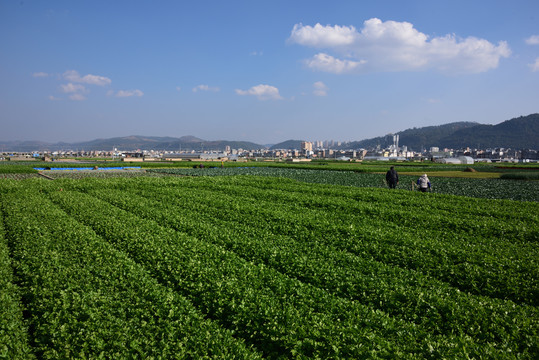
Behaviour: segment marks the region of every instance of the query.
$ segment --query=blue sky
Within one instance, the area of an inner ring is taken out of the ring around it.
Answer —
[[[21,1],[1,0],[0,9],[0,140],[80,141],[130,135],[167,136],[177,137],[191,135],[208,140],[246,140],[261,144],[276,143],[290,139],[354,141],[418,127],[462,121],[496,124],[511,118],[539,112],[539,1],[373,1],[94,1]]]

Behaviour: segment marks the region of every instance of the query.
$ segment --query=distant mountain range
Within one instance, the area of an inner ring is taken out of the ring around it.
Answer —
[[[438,126],[432,126],[410,129],[380,137],[349,143],[345,146],[352,148],[374,148],[378,146],[385,148],[393,143],[393,135],[399,135],[399,146],[407,146],[409,150],[418,151],[432,147],[459,149],[467,147],[484,149],[489,148],[534,149],[539,149],[539,112],[505,121],[496,125],[486,125],[473,122],[456,122]]]
[[[354,149],[386,148],[393,143],[393,135],[399,135],[399,146],[407,146],[409,150],[420,151],[431,147],[450,148],[457,149],[466,147],[475,148],[490,148],[539,149],[539,112],[505,121],[496,125],[485,125],[474,122],[456,122],[442,125],[408,129],[397,133],[379,137],[346,143],[341,146],[342,149]],[[178,138],[170,137],[128,136],[74,143],[48,143],[40,141],[14,141],[0,142],[0,151],[5,152],[22,152],[45,151],[72,150],[76,151],[111,150],[115,148],[122,151],[147,150],[186,151],[223,151],[228,146],[232,149],[263,149],[269,146],[243,141],[228,141],[224,140],[208,141],[192,136],[185,136]],[[269,149],[299,149],[302,140],[288,140],[281,143],[273,145]]]
[[[238,141],[227,141],[223,140],[215,141],[208,141],[192,136],[184,136],[179,138],[167,137],[135,136],[129,136],[125,137],[118,137],[106,139],[98,139],[86,142],[70,143],[48,143],[37,141],[22,141],[0,142],[0,148],[5,152],[11,151],[22,152],[45,151],[74,150],[72,151],[93,151],[98,150],[111,151],[115,149],[122,151],[151,150],[180,151],[204,151],[208,150],[213,151],[223,151],[228,146],[235,149],[258,149],[266,147],[264,146],[250,142]]]

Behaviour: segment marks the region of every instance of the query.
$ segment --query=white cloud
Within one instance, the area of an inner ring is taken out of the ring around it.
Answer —
[[[86,96],[82,95],[88,92],[84,85],[79,84],[67,83],[69,84],[64,84],[60,85],[61,91],[70,95],[68,96],[70,100],[79,101],[86,100]]]
[[[429,64],[425,65],[431,65],[445,72],[456,73],[478,73],[497,68],[500,58],[509,56],[511,52],[506,42],[501,42],[496,46],[486,40],[472,37],[469,37],[459,42],[454,36],[445,36],[447,37],[433,39],[430,43],[430,53],[428,57]]]
[[[110,84],[111,80],[109,78],[101,76],[89,74],[81,77],[77,71],[73,70],[67,70],[63,75],[64,78],[70,81],[74,82],[90,84],[94,85],[103,86]]]
[[[316,81],[313,85],[314,91],[313,89],[313,94],[317,96],[326,96],[327,94],[328,88],[323,82],[319,81],[317,83]]]
[[[334,25],[333,27],[329,26],[323,26],[318,23],[314,27],[310,26],[304,26],[301,24],[294,25],[289,41],[303,45],[313,47],[333,47],[353,44],[357,35],[357,30],[352,25],[351,27]]]
[[[333,56],[323,53],[319,53],[309,60],[305,60],[305,64],[310,68],[314,70],[328,72],[338,74],[349,72],[353,72],[352,71],[367,62],[364,60],[359,61],[341,60],[333,57]]]
[[[86,92],[86,88],[82,85],[78,84],[68,83],[69,84],[64,84],[60,85],[62,92],[67,93],[73,93],[82,92]]]
[[[277,88],[273,86],[262,84],[251,87],[249,90],[245,90],[235,89],[236,93],[243,96],[248,95],[256,96],[260,100],[278,100],[282,99]]]
[[[135,96],[136,97],[140,97],[144,95],[144,93],[140,90],[137,89],[133,90],[118,90],[114,96],[123,98],[126,97],[131,97]]]
[[[52,95],[49,95],[48,99],[52,101],[57,101],[62,99],[56,97]]]
[[[202,84],[197,86],[192,89],[193,92],[203,91],[207,91],[216,92],[220,91],[220,88],[218,87],[211,87],[207,85]]]
[[[86,75],[81,79],[83,83],[91,84],[96,85],[102,86],[107,85],[111,83],[110,79],[106,77],[88,74],[89,75]]]
[[[539,71],[539,57],[537,58],[536,58],[534,63],[530,64],[529,65],[529,66],[533,72],[535,72]]]
[[[526,39],[525,42],[530,45],[539,45],[539,35],[533,35]]]
[[[177,86],[176,89],[179,93],[181,91],[181,87],[179,86]]]
[[[444,36],[432,38],[414,28],[412,24],[407,22],[385,21],[375,18],[364,21],[363,26],[359,31],[352,26],[324,26],[317,24],[313,27],[300,24],[295,25],[288,41],[309,47],[330,49],[346,59],[342,60],[325,53],[319,53],[309,60],[305,61],[311,69],[336,73],[386,71],[397,71],[424,70],[433,68],[448,73],[475,73],[487,71],[498,66],[500,58],[509,56],[511,52],[506,42],[502,41],[495,45],[484,39],[469,37],[462,39],[451,34]]]
[[[35,77],[48,77],[49,75],[48,73],[42,72],[36,72],[35,74],[34,72],[32,76]]]

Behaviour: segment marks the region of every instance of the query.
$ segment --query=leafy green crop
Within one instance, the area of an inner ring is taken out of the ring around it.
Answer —
[[[235,252],[247,260],[268,265],[283,273],[331,292],[340,297],[352,299],[421,325],[438,334],[454,332],[464,332],[479,342],[486,341],[510,342],[517,338],[530,336],[527,329],[529,318],[538,315],[529,307],[515,307],[513,303],[482,297],[471,296],[442,282],[432,280],[416,271],[409,271],[351,254],[342,250],[324,246],[318,241],[314,242],[307,238],[300,241],[294,236],[283,236],[264,226],[263,212],[272,205],[256,201],[257,207],[248,201],[239,205],[237,200],[224,196],[213,196],[209,193],[198,190],[196,195],[190,187],[161,190],[138,187],[130,191],[98,190],[90,193],[123,209],[138,215],[156,220],[161,224],[223,246]],[[242,207],[240,211],[218,211],[238,205]],[[249,216],[253,218],[253,226],[245,227],[245,219]],[[491,321],[492,317],[499,319],[495,326]],[[331,213],[321,215],[331,218]],[[256,210],[259,205],[265,210]],[[465,311],[455,312],[457,308]],[[475,329],[484,329],[478,333]]]
[[[313,183],[339,185],[359,187],[387,188],[384,174],[366,173],[360,173],[352,171],[334,171],[290,168],[238,167],[237,168],[177,169],[152,169],[147,171],[172,175],[195,176],[226,176],[237,175],[264,176],[288,178],[305,182]],[[433,192],[439,194],[447,194],[492,199],[505,199],[531,201],[539,201],[539,181],[526,181],[491,179],[477,179],[437,177],[430,179],[433,186]],[[401,175],[397,189],[412,190],[417,177]]]
[[[539,210],[537,202],[487,199],[331,184],[332,173],[325,184],[265,175],[261,176],[120,178],[0,181],[0,194],[8,248],[7,256],[16,277],[8,282],[21,290],[14,302],[21,301],[29,331],[25,334],[31,351],[41,358],[91,357],[286,358],[479,358],[536,359],[539,353],[539,285]]]
[[[27,330],[23,322],[23,315],[19,290],[13,282],[12,266],[4,230],[2,214],[0,210],[0,313],[0,359],[32,359],[34,357],[28,344]]]
[[[162,286],[149,276],[145,270],[122,253],[115,250],[92,231],[69,217],[39,193],[32,191],[11,191],[1,197],[6,217],[6,233],[13,245],[15,265],[19,274],[24,300],[27,306],[31,331],[33,350],[39,358],[55,359],[62,358],[183,358],[187,357],[198,358],[210,357],[251,359],[260,357],[257,353],[246,348],[241,341],[234,339],[228,331],[203,318],[190,302],[170,289]]]

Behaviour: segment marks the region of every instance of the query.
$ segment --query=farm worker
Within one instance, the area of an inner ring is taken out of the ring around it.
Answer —
[[[419,186],[419,190],[422,192],[426,192],[431,189],[431,184],[427,176],[427,174],[422,174],[417,181],[417,185]]]
[[[387,171],[386,176],[386,182],[390,189],[395,189],[397,184],[399,183],[399,179],[397,171],[393,168],[395,167],[391,165],[390,170]]]

